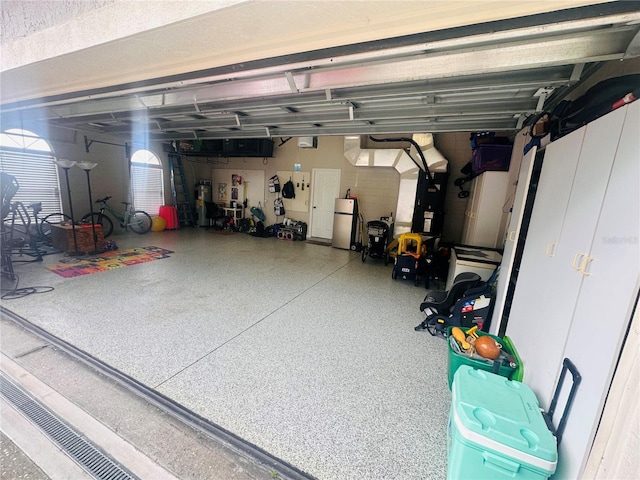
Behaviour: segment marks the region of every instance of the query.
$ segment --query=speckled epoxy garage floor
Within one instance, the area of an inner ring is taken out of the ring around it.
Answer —
[[[44,263],[16,264],[21,286],[48,285],[55,291],[2,302],[3,306],[131,376],[235,434],[319,479],[438,479],[446,477],[446,431],[450,399],[447,383],[447,349],[444,341],[413,329],[423,319],[418,308],[426,290],[409,282],[391,279],[391,267],[374,258],[362,263],[358,253],[308,243],[256,238],[243,234],[221,235],[200,228],[113,237],[121,248],[155,245],[175,251],[168,259],[65,280],[44,268],[44,264],[55,263],[62,255],[47,256]]]

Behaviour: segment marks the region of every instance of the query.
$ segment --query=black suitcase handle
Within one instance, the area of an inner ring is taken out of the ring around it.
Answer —
[[[581,381],[581,376],[576,367],[570,359],[564,357],[563,366],[548,412],[542,414],[547,426],[557,439],[557,444],[560,444],[566,425],[567,418],[573,402],[579,385]],[[567,371],[571,372],[572,378],[572,385],[559,423],[556,429],[553,424],[553,417],[564,381]]]

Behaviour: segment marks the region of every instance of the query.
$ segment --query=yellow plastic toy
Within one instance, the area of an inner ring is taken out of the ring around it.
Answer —
[[[417,286],[424,274],[426,259],[426,244],[423,243],[423,239],[421,235],[416,233],[404,233],[399,236],[397,250],[394,262],[394,267],[392,273],[392,279],[400,278],[406,280],[414,280],[414,284]]]
[[[398,239],[397,255],[406,254],[412,255],[416,258],[422,258],[426,256],[426,245],[424,245],[422,235],[415,233],[403,233]]]

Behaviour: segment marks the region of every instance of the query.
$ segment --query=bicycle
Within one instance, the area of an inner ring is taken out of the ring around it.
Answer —
[[[119,223],[121,228],[127,229],[129,228],[134,232],[138,234],[146,234],[152,229],[152,220],[149,214],[141,210],[133,210],[133,207],[129,207],[130,202],[120,202],[124,204],[124,212],[120,213],[108,204],[108,200],[113,197],[108,196],[94,202],[100,206],[100,211],[86,214],[82,219],[82,223],[89,223],[98,224],[102,226],[104,238],[109,237],[113,231],[113,222],[106,212],[113,216]]]
[[[42,210],[42,202],[36,202],[26,206],[21,202],[13,202],[10,207],[10,213],[4,221],[4,225],[6,229],[6,245],[11,249],[15,249],[21,254],[25,254],[34,257],[38,260],[41,260],[41,256],[47,252],[39,250],[41,246],[52,246],[51,235],[52,225],[63,224],[71,224],[72,220],[70,216],[58,212],[49,214],[40,219],[39,215]],[[32,222],[28,209],[33,210],[33,214],[34,222]]]

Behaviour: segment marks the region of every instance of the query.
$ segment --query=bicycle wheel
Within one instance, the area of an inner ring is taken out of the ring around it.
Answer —
[[[135,210],[130,220],[129,226],[133,232],[140,234],[144,234],[148,233],[151,229],[152,225],[152,220],[150,215],[143,211]]]
[[[90,213],[81,218],[83,223],[101,225],[103,231],[104,239],[110,236],[113,230],[113,223],[111,219],[107,216],[101,213]]]
[[[44,217],[40,222],[38,226],[39,235],[44,239],[49,239],[51,234],[51,225],[58,225],[64,223],[70,224],[72,221],[71,217],[65,214],[61,213],[53,213]]]

